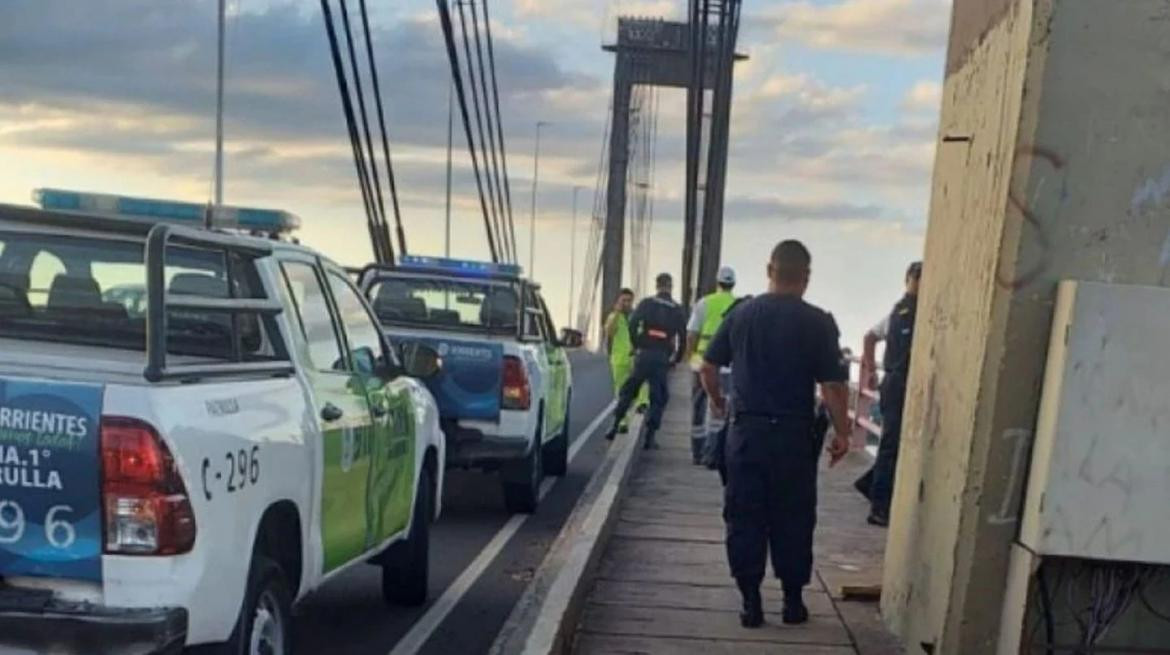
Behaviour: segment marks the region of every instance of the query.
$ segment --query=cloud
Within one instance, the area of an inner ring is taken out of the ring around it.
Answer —
[[[765,13],[765,17],[773,25],[776,36],[786,40],[795,40],[815,48],[896,55],[931,55],[941,53],[946,44],[950,13],[950,0],[843,0],[834,4],[815,3],[807,1],[795,2]]]
[[[907,93],[903,101],[903,108],[909,111],[938,112],[941,104],[942,96],[942,86],[936,81],[922,80],[916,83]]]

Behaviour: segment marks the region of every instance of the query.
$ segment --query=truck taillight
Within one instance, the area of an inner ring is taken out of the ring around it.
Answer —
[[[501,405],[503,409],[512,410],[526,410],[530,408],[531,402],[531,389],[526,371],[521,359],[513,356],[505,356],[503,360],[502,379]]]
[[[136,419],[103,416],[101,427],[102,483],[106,554],[173,555],[189,552],[194,545],[196,530],[193,510],[185,487],[170,451],[152,426]]]

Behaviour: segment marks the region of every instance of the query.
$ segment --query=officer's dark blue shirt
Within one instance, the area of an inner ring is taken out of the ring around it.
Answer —
[[[917,296],[905,295],[895,306],[890,314],[883,366],[889,378],[895,378],[903,383],[908,378],[916,317],[917,301]]]
[[[629,326],[632,342],[637,350],[654,351],[672,356],[680,350],[681,341],[685,336],[685,327],[686,319],[681,308],[671,297],[669,293],[660,293],[641,301],[629,319]]]
[[[814,418],[815,384],[821,382],[847,382],[848,370],[842,366],[838,327],[831,315],[795,296],[783,296],[769,293],[753,298],[728,313],[705,354],[705,360],[712,365],[732,367],[735,409],[738,414],[760,416]]]

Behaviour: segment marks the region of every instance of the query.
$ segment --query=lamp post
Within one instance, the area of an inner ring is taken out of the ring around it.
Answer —
[[[572,218],[570,234],[570,270],[569,285],[567,321],[566,326],[573,327],[572,314],[575,285],[576,251],[576,239],[578,208],[578,199],[579,193],[584,187],[578,185],[573,188]]]
[[[536,134],[534,152],[534,169],[532,189],[530,225],[529,262],[529,268],[528,273],[530,278],[535,276],[534,260],[535,242],[536,213],[537,209],[537,196],[539,176],[539,165],[541,138],[541,129],[551,124],[551,123],[539,120],[536,124]]]

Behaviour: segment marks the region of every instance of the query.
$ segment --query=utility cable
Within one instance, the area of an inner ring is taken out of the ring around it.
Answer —
[[[390,150],[383,103],[376,61],[373,51],[371,33],[366,0],[360,0],[360,10],[375,102],[387,175],[390,197],[395,219],[399,253],[403,255],[408,253],[399,201],[397,185]]]
[[[510,181],[507,159],[507,151],[500,104],[499,89],[489,6],[491,0],[482,0],[485,26],[485,31],[492,82],[493,100],[495,112],[504,187],[504,197],[506,201],[509,239],[513,253],[517,253],[516,237]]]
[[[479,80],[482,92],[487,136],[491,154],[491,174],[494,178],[500,223],[500,229],[501,237],[505,243],[510,243],[508,236],[508,216],[505,204],[503,183],[500,178],[500,165],[495,133],[495,129],[498,124],[498,115],[493,114],[491,97],[488,86],[488,73],[484,61],[484,50],[482,42],[477,8],[474,0],[470,0],[469,4],[471,12],[478,64],[480,73]],[[512,252],[513,260],[516,262],[518,253]],[[496,113],[500,109],[496,104]]]
[[[470,116],[467,108],[466,97],[454,37],[454,31],[449,8],[448,0],[436,0],[437,7],[444,35],[448,57],[466,137],[469,148],[488,240],[489,248],[493,262],[499,262],[499,254],[494,236],[480,172],[479,163],[472,132]]]

